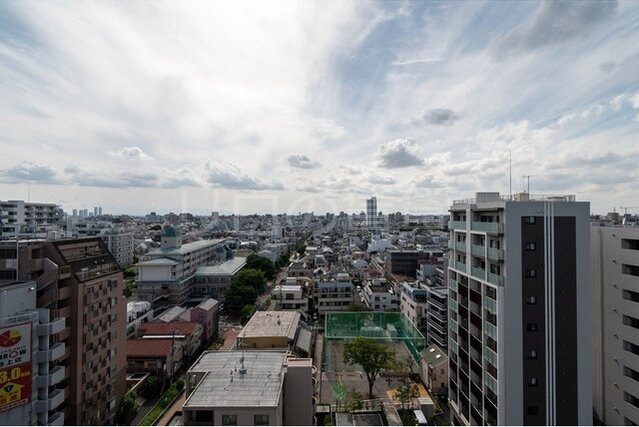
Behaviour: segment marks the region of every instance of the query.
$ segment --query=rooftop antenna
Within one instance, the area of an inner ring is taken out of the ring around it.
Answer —
[[[535,175],[523,175],[522,178],[526,178],[527,180],[527,192],[529,196],[530,194],[530,178]]]
[[[509,151],[509,190],[510,200],[512,200],[512,154],[510,148]]]

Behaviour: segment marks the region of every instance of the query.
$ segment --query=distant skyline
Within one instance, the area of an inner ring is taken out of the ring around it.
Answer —
[[[639,1],[388,2],[331,0],[296,2],[71,2],[3,1],[0,11],[0,199],[28,199],[61,204],[66,211],[102,205],[104,213],[144,214],[150,212],[235,213],[362,212],[367,198],[376,195],[381,212],[445,213],[453,199],[471,198],[476,191],[509,191],[508,158],[512,152],[513,192],[523,191],[529,174],[532,193],[576,194],[578,200],[590,200],[592,213],[605,213],[621,206],[639,206],[639,145]]]

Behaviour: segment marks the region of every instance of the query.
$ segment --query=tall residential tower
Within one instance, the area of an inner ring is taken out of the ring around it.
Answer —
[[[449,347],[450,365],[449,398],[452,412],[461,423],[468,425],[565,425],[592,424],[591,337],[591,293],[589,255],[589,202],[574,202],[574,196],[549,197],[533,199],[527,194],[517,195],[514,200],[500,197],[499,193],[477,193],[476,199],[455,201],[451,208],[449,282]]]
[[[366,200],[366,224],[368,228],[372,230],[376,230],[378,226],[377,217],[377,200],[375,196],[371,198]]]

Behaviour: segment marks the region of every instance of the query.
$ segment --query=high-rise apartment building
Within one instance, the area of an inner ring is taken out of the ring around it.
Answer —
[[[498,193],[477,193],[476,199],[455,201],[451,207],[449,279],[449,403],[455,417],[464,425],[571,425],[592,424],[591,337],[591,310],[589,202],[574,202],[574,196],[552,197],[533,199],[526,194],[516,196],[514,200],[500,197]]]
[[[594,226],[591,230],[593,293],[594,308],[593,313],[593,406],[597,418],[606,425],[639,425],[639,228],[632,227]]]
[[[0,425],[64,425],[64,412],[59,410],[66,398],[67,389],[62,384],[67,372],[66,367],[57,363],[64,354],[66,349],[63,343],[51,344],[52,336],[61,332],[65,327],[65,318],[59,318],[50,321],[50,311],[46,309],[36,309],[37,285],[35,281],[25,282],[3,281],[0,285]]]
[[[126,391],[126,305],[122,295],[123,279],[121,270],[101,239],[93,238],[56,241],[4,241],[0,243],[0,280],[35,280],[37,288],[36,308],[48,309],[53,319],[64,318],[64,328],[51,336],[49,344],[51,350],[41,357],[55,357],[57,365],[64,368],[63,377],[57,384],[64,394],[64,402],[57,405],[57,410],[63,412],[65,422],[72,425],[103,424],[113,423],[118,403]]]
[[[37,238],[44,238],[51,237],[47,234],[57,229],[56,225],[63,213],[61,209],[55,204],[43,203],[26,202],[22,200],[9,200],[7,201],[0,201],[0,239],[13,239],[22,237]]]
[[[374,230],[378,229],[377,216],[377,201],[376,197],[372,197],[366,200],[366,224],[369,229]]]
[[[132,232],[122,232],[118,229],[111,229],[102,234],[102,238],[105,242],[109,250],[113,255],[120,266],[123,269],[133,264],[134,241]]]

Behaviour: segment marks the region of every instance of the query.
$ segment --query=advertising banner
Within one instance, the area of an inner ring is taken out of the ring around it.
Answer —
[[[31,375],[32,366],[31,359],[31,323],[24,323],[0,328],[0,412],[16,407],[29,402],[31,395],[31,384],[32,380]]]

